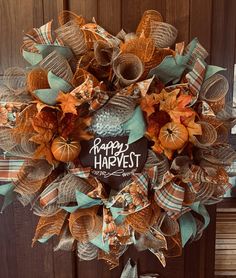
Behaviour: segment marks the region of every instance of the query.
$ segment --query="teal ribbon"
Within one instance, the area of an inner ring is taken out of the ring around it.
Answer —
[[[128,144],[131,144],[135,142],[143,137],[146,131],[146,127],[142,111],[139,106],[135,109],[135,110],[131,118],[121,126],[124,131],[129,133]]]
[[[41,44],[37,44],[34,46],[38,49],[42,56],[44,58],[50,54],[51,52],[55,51],[62,56],[69,60],[70,59],[73,57],[73,54],[70,48],[66,46],[52,45]]]
[[[44,237],[37,240],[38,242],[42,243],[42,244],[47,242],[49,239],[53,237],[53,235],[49,235],[51,236]]]
[[[109,246],[108,241],[104,242],[102,236],[102,234],[99,234],[98,236],[91,240],[89,241],[93,244],[107,253],[109,252]]]
[[[91,198],[85,194],[77,190],[76,189],[76,194],[77,206],[69,207],[61,207],[68,212],[72,213],[78,209],[83,209],[92,207],[93,206],[100,205],[104,202],[100,199],[95,199]],[[103,240],[102,233],[93,239],[89,241],[99,248],[105,251],[105,252],[109,252],[109,245],[107,241],[104,242]]]
[[[33,66],[35,66],[39,64],[42,60],[43,58],[42,54],[38,53],[29,52],[24,50],[23,49],[22,54],[23,58],[30,64]]]
[[[76,197],[77,205],[75,206],[69,206],[71,207],[65,206],[60,207],[68,212],[72,213],[76,211],[78,209],[91,208],[89,207],[100,205],[103,203],[101,199],[94,199],[81,192],[78,190],[76,190]]]
[[[221,71],[225,71],[227,69],[225,68],[224,68],[212,65],[208,65],[206,69],[205,77],[204,81],[205,80],[209,78],[215,74]]]
[[[14,190],[15,186],[11,183],[6,183],[8,184],[1,185],[0,188],[0,195],[4,196],[4,199],[3,204],[1,209],[1,213],[3,212],[6,207],[12,203],[15,198],[15,195]]]
[[[186,213],[180,217],[179,222],[180,226],[182,243],[182,247],[184,247],[187,242],[188,242],[190,238],[195,237],[197,232],[197,227],[195,219],[191,213],[189,212]]]
[[[201,228],[197,230],[197,224],[195,219],[191,213],[191,212],[186,213],[179,218],[180,229],[181,231],[182,246],[184,247],[187,242],[192,238],[193,239],[197,237],[209,224],[210,222],[210,218],[208,213],[204,205],[199,202],[195,202],[191,207],[191,209],[203,217],[203,224]]]
[[[202,228],[197,232],[199,233],[201,232],[209,225],[210,221],[210,217],[208,213],[208,212],[203,204],[199,202],[195,202],[191,207],[193,211],[194,211],[203,217],[203,221],[204,220]]]
[[[83,209],[104,204],[107,208],[108,206],[110,210],[114,219],[121,223],[124,218],[126,218],[122,215],[120,215],[121,209],[122,208],[113,207],[108,201],[100,199],[94,199],[81,192],[78,190],[76,190],[76,199],[77,205],[75,206],[62,206],[61,208],[65,210],[70,213],[72,213],[76,211],[78,209]]]
[[[184,55],[182,55],[176,54],[175,57],[171,55],[165,57],[161,63],[156,67],[150,70],[148,77],[150,77],[154,75],[158,77],[164,84],[166,84],[172,81],[174,84],[178,82],[186,68],[189,67],[187,64],[192,54],[192,53],[196,47],[198,42],[197,37],[190,42],[189,47],[189,51]]]
[[[23,56],[26,61],[33,66],[37,66],[42,60],[52,52],[55,51],[59,54],[63,56],[67,59],[69,60],[70,59],[73,57],[73,54],[70,48],[65,46],[53,45],[40,44],[36,44],[35,46],[39,51],[39,53],[30,52],[23,50],[22,53]]]
[[[48,105],[55,105],[57,102],[57,98],[58,96],[60,91],[65,92],[69,92],[72,88],[72,86],[67,82],[63,79],[57,76],[53,73],[50,70],[48,73],[48,81],[51,88],[49,89],[41,89],[33,91],[33,93],[39,100]]]

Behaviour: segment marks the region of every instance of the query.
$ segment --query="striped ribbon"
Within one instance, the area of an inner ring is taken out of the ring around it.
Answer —
[[[193,67],[192,71],[189,72],[186,76],[186,77],[188,81],[190,90],[195,98],[198,97],[200,91],[204,80],[206,69],[206,63],[202,60],[198,58],[197,59]]]
[[[24,160],[20,158],[14,157],[10,157],[0,156],[0,182],[9,182],[17,180],[17,176],[24,162]]]

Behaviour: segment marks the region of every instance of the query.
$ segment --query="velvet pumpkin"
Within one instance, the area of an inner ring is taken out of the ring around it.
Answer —
[[[159,139],[163,147],[167,149],[174,150],[181,149],[185,144],[188,140],[188,131],[185,126],[179,123],[171,122],[170,122],[166,124],[160,129],[159,138]]]
[[[53,154],[56,160],[63,162],[67,162],[75,160],[78,156],[81,150],[80,143],[77,141],[66,140],[66,139],[62,137],[58,137],[53,140],[51,147],[52,154]]]

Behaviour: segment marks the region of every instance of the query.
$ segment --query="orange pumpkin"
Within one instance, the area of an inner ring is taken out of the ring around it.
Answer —
[[[44,69],[40,68],[36,68],[32,70],[28,73],[27,79],[27,83],[28,91],[31,93],[36,90],[39,89],[43,89],[50,88],[48,81],[47,74],[47,73]]]
[[[170,122],[166,124],[160,129],[159,138],[159,139],[163,147],[167,149],[174,150],[181,149],[185,144],[188,140],[188,131],[185,126],[179,123],[171,122]]]
[[[75,141],[67,140],[62,137],[58,137],[54,139],[51,146],[51,150],[56,160],[63,162],[66,162],[75,160],[78,156],[80,152],[81,149],[80,144],[78,141]]]

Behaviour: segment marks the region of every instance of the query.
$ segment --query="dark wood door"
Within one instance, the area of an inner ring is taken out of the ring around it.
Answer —
[[[85,16],[89,19],[95,17],[98,23],[105,27],[109,32],[116,33],[122,28],[129,32],[134,30],[143,12],[148,9],[155,9],[161,12],[166,21],[176,26],[179,30],[178,41],[188,41],[194,37],[198,37],[200,41],[210,53],[209,62],[228,68],[226,74],[230,82],[230,92],[232,92],[233,78],[233,65],[236,58],[235,51],[235,22],[236,0],[230,0],[0,0],[0,32],[1,36],[0,49],[0,77],[8,66],[23,66],[24,64],[19,52],[22,39],[22,30],[26,31],[34,26],[38,27],[53,18],[56,24],[58,12],[63,9],[68,9]],[[23,208],[17,203],[7,209],[0,218],[0,255],[1,259],[0,270],[0,278],[96,278],[118,278],[124,265],[130,256],[137,261],[140,274],[154,272],[166,278],[195,278],[204,277],[209,278],[214,277],[215,212],[215,206],[209,209],[211,216],[211,223],[201,240],[186,247],[181,258],[168,259],[166,269],[162,268],[157,259],[147,252],[138,253],[131,247],[120,260],[120,266],[110,272],[108,268],[102,261],[80,262],[77,258],[75,253],[53,252],[53,241],[43,245],[37,244],[36,248],[31,248],[31,241],[37,221],[37,217],[33,216],[29,208]]]

